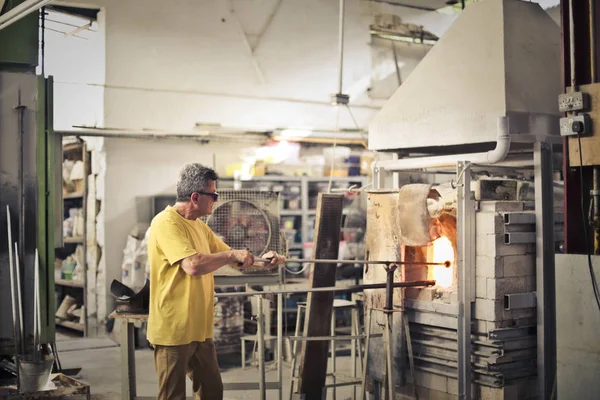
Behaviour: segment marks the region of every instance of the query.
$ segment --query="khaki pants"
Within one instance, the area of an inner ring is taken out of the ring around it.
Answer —
[[[154,355],[156,371],[158,375],[159,389],[158,400],[184,400],[186,396],[186,385],[185,380],[186,374],[192,381],[195,399],[208,400],[223,400],[223,387],[215,349],[212,339],[208,339],[204,342],[193,342],[187,345],[173,346],[155,346]]]

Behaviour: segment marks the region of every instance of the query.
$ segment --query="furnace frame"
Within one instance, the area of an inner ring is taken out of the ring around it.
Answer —
[[[407,160],[399,159],[373,163],[373,189],[384,189],[386,174],[393,174],[393,188],[398,189],[398,173],[438,173],[454,167],[456,172],[457,192],[457,234],[458,308],[458,399],[471,400],[473,378],[471,362],[463,362],[471,359],[471,335],[472,313],[475,297],[474,283],[475,263],[475,248],[464,238],[475,237],[475,200],[470,188],[470,170],[480,167],[506,167],[516,169],[534,169],[536,236],[535,240],[536,254],[537,375],[539,398],[550,398],[556,381],[556,317],[554,215],[553,180],[553,145],[561,144],[560,137],[547,136],[541,137],[523,135],[520,142],[532,143],[533,157],[512,161],[501,161],[497,164],[469,163],[470,154],[447,157],[441,164],[440,159],[445,157],[418,157],[418,169],[407,167]]]

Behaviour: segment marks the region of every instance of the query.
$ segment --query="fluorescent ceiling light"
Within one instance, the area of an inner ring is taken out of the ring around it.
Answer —
[[[31,13],[36,11],[47,4],[51,2],[51,0],[27,0],[8,11],[0,16],[0,30],[1,30],[18,21]]]

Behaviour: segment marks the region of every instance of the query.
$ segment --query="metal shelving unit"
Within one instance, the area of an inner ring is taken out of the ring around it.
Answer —
[[[83,236],[67,237],[63,236],[63,249],[67,245],[71,247],[79,245],[83,247],[82,261],[83,267],[83,281],[59,279],[55,279],[55,285],[60,294],[59,300],[56,306],[59,307],[60,303],[66,294],[71,293],[81,293],[84,324],[78,322],[65,320],[56,320],[55,325],[82,332],[84,336],[88,336],[87,277],[87,201],[89,166],[89,158],[86,143],[82,140],[78,138],[77,142],[63,144],[63,159],[74,159],[81,160],[84,166],[83,186],[82,191],[66,194],[63,197],[63,207],[67,201],[78,206],[81,205],[83,216]]]

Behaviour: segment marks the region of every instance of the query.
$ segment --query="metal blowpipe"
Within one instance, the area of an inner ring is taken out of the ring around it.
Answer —
[[[326,264],[330,263],[357,264],[369,265],[376,264],[383,264],[387,266],[394,265],[410,265],[433,266],[444,266],[448,268],[452,265],[450,261],[440,262],[423,262],[395,261],[361,260],[348,260],[326,259],[297,259],[287,259],[284,263],[305,263]],[[270,258],[261,258],[255,257],[254,262],[263,262],[268,263],[273,260]]]

